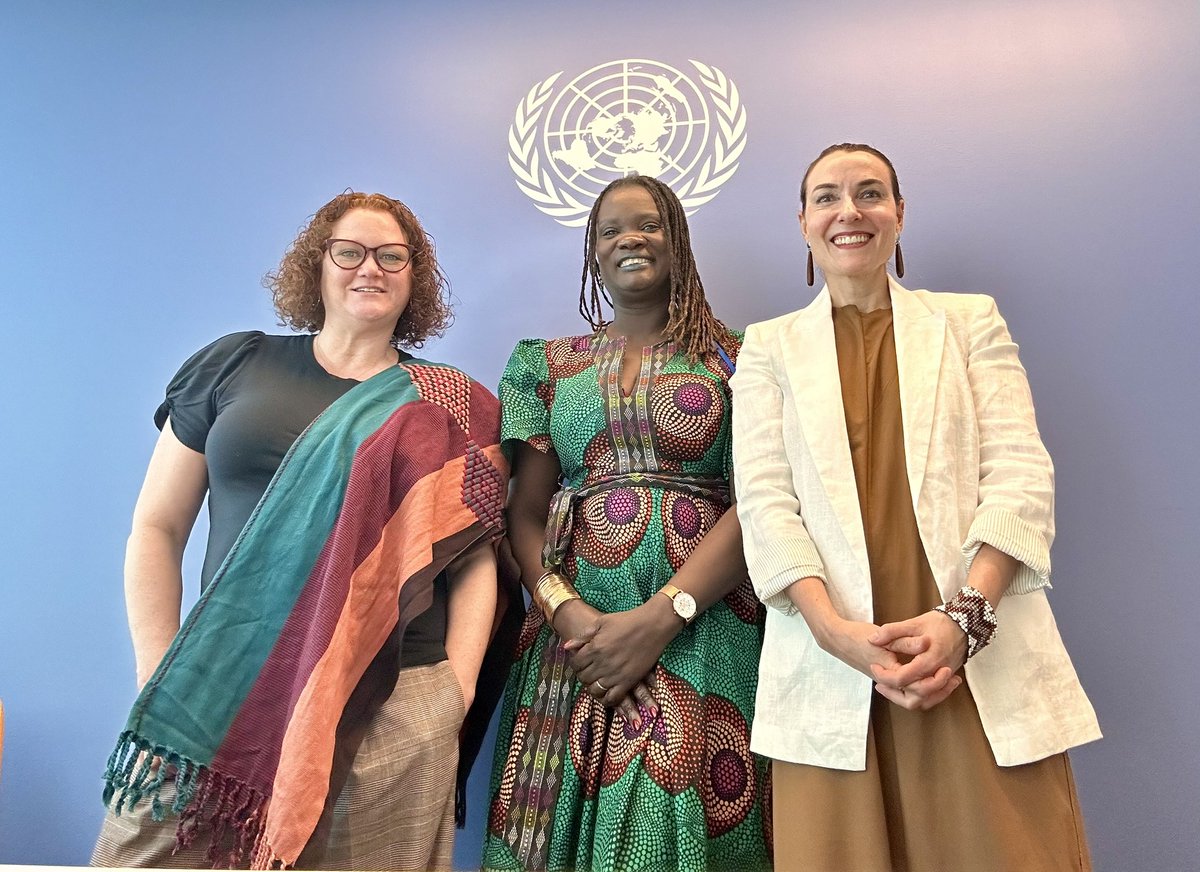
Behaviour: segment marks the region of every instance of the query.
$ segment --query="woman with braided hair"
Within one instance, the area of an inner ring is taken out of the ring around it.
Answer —
[[[587,225],[579,310],[593,330],[581,336],[519,342],[501,379],[502,445],[514,464],[508,513],[510,541],[535,606],[528,614],[507,688],[492,779],[493,796],[482,865],[489,870],[769,869],[769,791],[764,764],[748,751],[763,615],[747,579],[737,518],[732,505],[729,380],[742,338],[715,318],[705,298],[681,204],[666,184],[636,175],[610,183],[594,204]],[[604,319],[603,303],[613,306],[612,320]]]

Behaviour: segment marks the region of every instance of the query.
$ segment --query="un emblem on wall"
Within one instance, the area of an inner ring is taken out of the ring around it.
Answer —
[[[691,59],[699,83],[675,68],[654,60],[626,59],[595,66],[555,91],[561,71],[533,86],[518,106],[509,134],[509,162],[520,190],[541,210],[565,226],[584,226],[594,198],[612,179],[633,173],[658,177],[676,192],[689,216],[717,195],[721,186],[733,176],[746,143],[746,113],[734,83],[721,70]]]

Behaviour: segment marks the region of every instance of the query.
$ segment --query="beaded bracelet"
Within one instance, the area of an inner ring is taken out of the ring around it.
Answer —
[[[582,598],[575,588],[569,581],[554,570],[550,570],[543,574],[536,583],[532,595],[532,599],[542,611],[548,624],[553,628],[553,618],[559,607],[568,601]]]
[[[997,631],[997,617],[988,599],[974,587],[964,586],[949,600],[933,609],[945,614],[953,620],[967,636],[968,644],[967,660],[971,658],[989,644],[994,638]]]

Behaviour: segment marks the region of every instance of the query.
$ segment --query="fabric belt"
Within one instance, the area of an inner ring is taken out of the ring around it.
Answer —
[[[542,565],[549,569],[560,570],[571,543],[576,509],[583,500],[600,493],[627,487],[655,487],[682,493],[726,506],[730,503],[730,492],[727,480],[717,476],[697,475],[675,472],[635,472],[604,476],[582,487],[563,486],[550,500]]]

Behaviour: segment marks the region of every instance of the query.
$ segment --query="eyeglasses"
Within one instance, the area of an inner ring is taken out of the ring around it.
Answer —
[[[330,239],[324,245],[335,265],[346,270],[355,269],[361,265],[370,253],[381,270],[391,273],[401,272],[408,266],[414,256],[412,247],[406,244],[396,243],[369,248],[355,241],[342,239]]]

